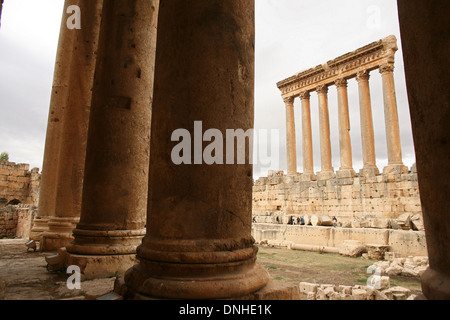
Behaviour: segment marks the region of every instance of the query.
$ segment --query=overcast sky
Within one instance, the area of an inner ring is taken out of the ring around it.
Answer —
[[[401,44],[396,4],[394,0],[256,0],[256,72],[255,95],[255,126],[257,138],[268,137],[269,143],[259,138],[261,144],[255,145],[255,177],[267,175],[268,170],[286,170],[285,107],[276,83],[303,70],[311,68],[392,34],[397,37],[399,49],[396,55],[395,77],[404,163],[410,167],[415,160],[405,82]],[[9,152],[11,161],[19,163],[29,163],[31,167],[42,167],[42,163],[55,57],[64,0],[4,0],[0,38],[0,150]],[[376,144],[377,165],[381,170],[387,163],[387,159],[381,76],[378,72],[372,72],[370,80]],[[350,118],[354,168],[358,171],[362,166],[361,139],[359,125],[359,106],[356,79],[349,81]],[[337,113],[337,98],[335,86],[329,89],[329,105],[333,164],[335,171],[339,169],[339,147]],[[320,171],[320,156],[318,110],[317,94],[312,93],[311,98],[315,169]],[[296,98],[295,105],[298,170],[302,172],[301,135],[301,116],[300,101]],[[265,160],[258,155],[265,155],[267,148],[276,150],[280,158]],[[265,135],[263,129],[267,129],[270,135]],[[278,143],[269,141],[278,138]],[[271,165],[264,166],[265,161]]]

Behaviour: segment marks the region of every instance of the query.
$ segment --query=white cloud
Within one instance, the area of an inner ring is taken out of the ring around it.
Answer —
[[[286,169],[285,124],[285,107],[275,83],[302,70],[310,68],[384,37],[393,34],[397,36],[400,49],[396,56],[396,66],[395,76],[403,151],[405,164],[410,166],[415,161],[405,83],[396,4],[396,0],[256,0],[256,76],[255,99],[255,129],[279,129],[280,141],[279,147],[280,157],[279,167],[270,169]],[[0,151],[9,151],[11,161],[30,163],[32,167],[42,167],[42,161],[55,56],[64,1],[46,0],[5,0],[2,15],[2,25],[0,31],[0,125]],[[377,153],[381,170],[386,157],[381,85],[379,75],[374,74],[371,81]],[[360,169],[361,163],[358,99],[355,84],[349,83],[351,130],[355,170]],[[337,169],[339,165],[335,92],[330,87],[330,119],[333,147],[333,166]],[[320,169],[317,104],[316,97],[312,95],[312,116],[316,170]],[[301,115],[297,106],[296,112],[298,167],[301,172]],[[267,174],[267,167],[261,173],[256,165],[255,176]]]

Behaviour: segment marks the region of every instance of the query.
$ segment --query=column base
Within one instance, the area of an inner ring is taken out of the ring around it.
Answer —
[[[239,297],[234,297],[230,299],[237,300],[250,300],[254,301],[273,300],[300,300],[300,295],[298,286],[296,285],[285,283],[271,279],[263,288],[252,293]],[[158,299],[146,297],[141,295],[136,295],[132,297],[126,295],[129,293],[124,278],[121,276],[116,278],[114,285],[114,293],[115,293],[129,300],[156,300]]]
[[[137,248],[141,243],[146,231],[145,229],[135,230],[92,230],[80,229],[80,223],[77,228],[72,231],[76,239],[66,246],[67,250],[67,258],[66,262],[67,266],[76,265],[80,268],[83,279],[91,279],[108,277],[119,273],[123,273],[137,263],[136,252]]]
[[[30,231],[30,235],[29,239],[32,240],[37,241],[41,241],[41,236],[43,232],[48,231],[48,223],[50,219],[50,217],[36,217],[33,222],[33,226],[31,230]]]
[[[422,274],[421,279],[422,287],[422,291],[427,299],[432,300],[450,300],[450,276],[439,272],[429,268]]]
[[[371,177],[375,176],[379,174],[379,169],[375,166],[373,167],[366,167],[360,170],[359,173],[360,176]]]
[[[40,246],[40,252],[53,252],[68,245],[74,239],[71,233],[59,233],[49,232],[45,232],[41,235]]]
[[[389,165],[383,168],[383,174],[401,174],[408,173],[409,170],[408,167],[403,164],[392,164],[394,165]]]
[[[313,181],[317,180],[317,176],[313,173],[302,173],[300,177],[300,181],[304,182],[307,181]]]
[[[137,255],[140,262],[125,273],[124,278],[126,286],[126,296],[132,299],[191,299],[195,300],[212,299],[229,299],[243,296],[257,291],[264,287],[269,281],[269,274],[265,269],[256,263],[257,247],[253,245],[254,241],[252,237],[237,239],[226,239],[168,240],[144,239],[143,244],[137,248]]]
[[[117,274],[123,274],[134,265],[138,263],[138,261],[135,254],[115,255],[84,255],[68,253],[65,259],[65,268],[74,265],[80,267],[81,277],[82,280],[88,280],[106,278],[113,276],[117,276]]]
[[[48,252],[55,251],[69,244],[74,238],[72,232],[76,227],[76,226],[79,221],[79,217],[63,218],[58,218],[52,217],[48,222],[48,230],[41,234],[40,252]]]
[[[317,173],[317,180],[328,180],[334,178],[336,176],[334,172],[335,171],[322,171]]]
[[[115,292],[130,300],[147,300],[170,299],[195,300],[218,299],[237,299],[241,297],[251,296],[265,287],[269,281],[269,276],[266,270],[262,266],[256,265],[244,271],[225,274],[218,274],[204,277],[198,276],[194,276],[190,277],[186,275],[180,278],[149,276],[142,277],[144,274],[139,265],[134,266],[125,274],[122,286],[115,288]]]
[[[354,178],[356,174],[356,173],[353,168],[346,169],[342,169],[342,168],[336,172],[336,178],[340,179],[341,178]]]

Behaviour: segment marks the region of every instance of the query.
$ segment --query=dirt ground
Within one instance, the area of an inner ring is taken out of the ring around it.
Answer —
[[[321,284],[348,285],[367,285],[367,279],[373,274],[367,274],[367,268],[377,261],[363,258],[354,258],[342,256],[338,254],[290,250],[289,249],[260,246],[259,249],[257,262],[267,269],[272,278],[278,280],[296,284],[300,282],[307,282]],[[420,279],[400,276],[390,277],[391,287],[396,286],[401,286],[409,289],[416,295],[422,294]]]
[[[0,239],[0,300],[53,300],[68,299],[79,300],[87,298],[91,299],[106,293],[113,289],[115,278],[101,279],[81,282],[81,290],[68,290],[66,283],[70,275],[63,273],[53,273],[48,271],[44,253],[28,251],[25,245],[27,241],[22,239]],[[368,278],[367,269],[374,261],[361,258],[354,258],[344,257],[337,254],[318,253],[266,247],[260,246],[257,263],[265,267],[273,279],[292,283],[297,285],[301,282],[309,282],[321,284],[365,285]],[[391,277],[391,286],[402,286],[410,289],[417,294],[421,293],[420,280],[415,278]]]
[[[85,299],[85,297],[95,297],[112,290],[115,278],[102,279],[98,280],[81,282],[81,289],[69,290],[67,287],[67,280],[70,275],[61,272],[57,273],[52,273],[47,270],[47,263],[45,259],[46,254],[39,252],[28,251],[25,244],[28,240],[20,239],[0,239],[0,299],[9,300],[49,300],[72,299]]]

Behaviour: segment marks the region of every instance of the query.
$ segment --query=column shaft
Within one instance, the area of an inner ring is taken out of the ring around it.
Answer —
[[[343,79],[338,79],[335,83],[337,88],[338,98],[338,109],[339,131],[340,153],[340,158],[341,164],[340,169],[337,173],[337,176],[341,178],[352,177],[356,174],[353,169],[352,160],[352,150],[350,134],[350,129],[349,108],[348,103],[347,80]]]
[[[95,53],[97,49],[101,17],[101,12],[103,0],[79,0],[78,5],[83,13],[83,27],[79,30],[71,30],[75,35],[71,62],[72,66],[69,81],[68,96],[61,131],[61,143],[59,159],[60,164],[57,169],[57,188],[55,196],[55,214],[48,222],[49,230],[42,234],[41,251],[53,251],[65,246],[73,239],[72,232],[79,220],[81,209],[82,186],[83,182],[89,114],[91,102],[93,80],[95,65]]]
[[[55,64],[47,127],[42,170],[38,208],[38,216],[35,220],[31,231],[30,238],[34,240],[40,240],[41,233],[48,229],[48,218],[55,215],[55,196],[57,188],[57,178],[60,152],[61,142],[61,134],[65,109],[67,101],[73,45],[75,33],[67,28],[66,23],[66,10],[69,5],[78,5],[78,0],[66,0],[64,4]]]
[[[371,100],[369,82],[370,75],[368,71],[358,72],[357,78],[359,89],[360,111],[361,134],[362,140],[363,164],[363,169],[361,170],[361,174],[366,175],[377,175],[379,172],[376,166],[376,161],[374,137],[374,131],[372,113]]]
[[[303,164],[303,173],[300,180],[313,180],[316,178],[314,174],[313,152],[312,131],[311,119],[310,100],[310,92],[301,92],[300,96],[302,107],[302,142]]]
[[[289,97],[284,99],[286,107],[286,132],[287,142],[286,146],[287,150],[287,175],[297,175],[297,165],[296,148],[295,125],[294,102],[294,97]]]
[[[172,134],[181,127],[193,137],[195,121],[202,121],[204,130],[215,128],[222,133],[216,139],[225,139],[227,130],[238,129],[247,130],[253,128],[254,114],[254,1],[228,0],[197,0],[195,4],[182,0],[170,0],[161,7],[158,28],[158,45],[156,62],[155,89],[152,124],[147,234],[137,252],[140,262],[126,273],[121,291],[137,299],[165,298],[174,299],[223,299],[243,296],[264,287],[268,280],[267,272],[255,263],[257,249],[251,236],[252,166],[249,162],[249,153],[245,155],[246,163],[202,165],[183,164],[175,165],[170,155],[177,144],[169,140]]]
[[[331,150],[330,129],[329,117],[328,104],[328,99],[327,95],[328,91],[328,87],[324,85],[320,85],[316,90],[318,94],[319,102],[319,116],[320,138],[321,162],[321,172],[317,176],[318,180],[325,180],[334,177],[334,170],[332,166],[332,155]]]
[[[149,156],[151,109],[156,43],[156,29],[159,1],[153,0],[104,0],[90,115],[87,143],[80,223],[74,231],[74,241],[66,247],[69,254],[67,264],[83,266],[82,272],[86,278],[102,277],[124,271],[135,263],[135,252],[145,233]]]
[[[408,89],[409,104],[417,163],[417,170],[429,261],[429,268],[421,275],[422,291],[428,300],[450,300],[450,217],[448,208],[450,184],[450,151],[449,144],[450,136],[449,132],[450,114],[450,75],[447,55],[450,32],[448,25],[448,10],[442,10],[449,2],[415,1],[398,0],[398,8],[405,69],[406,82]]]
[[[398,115],[397,105],[393,72],[395,67],[391,64],[388,64],[380,66],[380,72],[382,76],[384,102],[385,122],[387,146],[388,158],[388,165],[384,170],[384,172],[393,172],[404,173],[408,171],[407,167],[403,165],[402,158],[402,154],[400,134]]]

